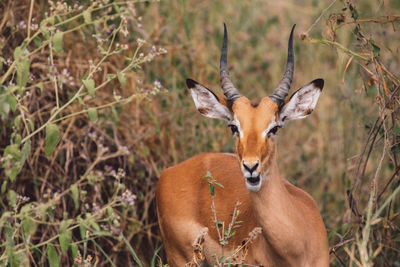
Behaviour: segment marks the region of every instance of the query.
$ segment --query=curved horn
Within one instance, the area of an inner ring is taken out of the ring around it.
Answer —
[[[294,69],[294,61],[293,40],[293,34],[296,24],[294,24],[291,31],[288,43],[288,55],[287,59],[286,70],[282,79],[280,83],[273,93],[269,96],[275,103],[277,103],[278,107],[281,105],[288,94],[291,85]]]
[[[234,86],[230,79],[229,74],[227,62],[227,52],[228,40],[227,31],[225,23],[224,24],[224,36],[222,48],[221,52],[220,65],[220,76],[221,86],[228,101],[234,101],[238,98],[242,96]]]

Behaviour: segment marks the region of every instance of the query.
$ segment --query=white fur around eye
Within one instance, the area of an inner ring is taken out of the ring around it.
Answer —
[[[271,122],[265,130],[263,131],[262,136],[264,138],[266,137],[270,130],[274,127],[278,125],[276,121],[275,122],[275,117],[274,117]]]
[[[234,124],[237,128],[239,133],[239,137],[242,138],[243,138],[243,133],[241,129],[241,125],[239,120],[237,118],[235,114],[234,117],[232,124]]]

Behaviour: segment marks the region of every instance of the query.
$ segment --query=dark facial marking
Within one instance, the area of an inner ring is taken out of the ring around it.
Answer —
[[[198,108],[198,111],[203,115],[209,114],[208,113],[210,110],[207,108]]]
[[[314,110],[310,108],[306,110],[303,112],[304,115],[308,115],[312,113],[313,111]]]
[[[255,102],[251,103],[251,105],[254,109],[255,108],[260,104],[258,103],[253,103]]]

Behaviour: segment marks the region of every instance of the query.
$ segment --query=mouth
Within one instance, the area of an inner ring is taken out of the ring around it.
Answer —
[[[252,177],[246,178],[246,180],[250,185],[255,186],[259,184],[260,182],[260,175],[255,176],[257,177]]]

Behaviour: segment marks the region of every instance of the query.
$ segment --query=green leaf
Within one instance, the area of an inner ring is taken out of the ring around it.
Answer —
[[[66,230],[61,230],[59,234],[59,241],[62,253],[65,254],[68,250],[70,243],[72,239],[72,233],[70,230],[64,229]]]
[[[222,188],[223,188],[225,187],[221,184],[215,181],[212,183]]]
[[[96,231],[100,231],[101,230],[100,227],[96,221],[91,221],[90,224]]]
[[[122,86],[125,86],[127,82],[127,79],[125,74],[120,72],[118,72],[117,75],[119,81]]]
[[[79,193],[78,188],[76,184],[73,184],[70,189],[71,189],[72,197],[74,202],[75,208],[76,211],[79,207]]]
[[[210,171],[207,171],[206,175],[204,176],[207,178],[212,178],[212,175]]]
[[[19,60],[17,64],[17,84],[20,88],[25,87],[26,83],[27,84],[29,77],[30,64],[30,60],[28,58],[24,58],[20,60]]]
[[[10,93],[7,97],[7,101],[10,106],[10,107],[13,113],[14,112],[16,111],[17,103],[17,102],[16,98],[13,93]]]
[[[27,216],[22,219],[22,225],[25,235],[28,236],[35,233],[36,231],[36,226],[37,226],[35,222],[32,217],[28,216]]]
[[[223,245],[227,245],[228,243],[228,241],[226,240],[220,240],[220,244]]]
[[[7,180],[4,180],[1,187],[1,194],[4,194],[7,188],[7,184],[8,184]]]
[[[108,81],[113,79],[117,76],[114,74],[108,74],[107,73],[106,78]]]
[[[10,109],[10,105],[7,100],[7,97],[3,96],[4,97],[0,97],[0,115],[3,120],[5,120],[8,116]]]
[[[50,157],[59,141],[60,136],[60,132],[57,126],[58,125],[52,124],[54,123],[49,123],[46,127],[46,131],[45,148],[45,152],[47,157]]]
[[[42,41],[41,37],[37,36],[33,39],[33,40],[35,44],[38,48],[42,45]]]
[[[372,42],[371,43],[371,44],[373,48],[373,53],[374,57],[379,57],[380,55],[380,47],[376,45]]]
[[[133,249],[129,242],[122,233],[121,236],[123,240],[128,248],[130,252],[130,253],[136,262],[136,263],[139,267],[143,267],[143,265],[139,258]]]
[[[78,98],[78,102],[82,105],[84,105],[84,103],[82,97],[78,95],[77,100]]]
[[[28,204],[23,205],[21,209],[20,210],[20,214],[24,214],[29,212],[30,210],[31,212],[32,207],[32,203],[28,203]]]
[[[95,108],[89,108],[88,111],[88,115],[91,122],[95,122],[97,120],[98,116],[97,109]]]
[[[59,258],[58,253],[54,246],[50,244],[48,244],[47,247],[47,256],[49,263],[50,267],[58,267],[59,265]]]
[[[351,13],[352,18],[354,18],[354,20],[357,20],[359,16],[358,11],[354,8],[352,4],[349,4],[349,8]]]
[[[71,249],[72,259],[75,259],[78,255],[78,248],[77,244],[73,243],[69,246],[71,246]]]
[[[209,189],[211,196],[214,196],[215,194],[215,186],[214,185],[210,183],[209,185]]]
[[[54,25],[55,21],[55,17],[51,16],[53,17],[48,17],[46,20],[52,25]]]
[[[82,13],[84,18],[85,23],[87,23],[87,24],[91,22],[92,21],[91,16],[91,12],[88,10],[86,10]]]
[[[17,195],[15,191],[11,189],[8,192],[8,200],[11,206],[15,206],[16,204],[17,199]]]
[[[83,83],[89,93],[92,97],[94,97],[95,85],[95,83],[93,79],[85,79],[87,80],[83,80]]]
[[[3,66],[4,58],[0,56],[0,73],[1,73]]]
[[[57,54],[58,53],[62,52],[63,48],[63,32],[56,32],[53,37],[52,41],[54,50]]]
[[[396,136],[400,136],[400,126],[396,125],[394,128],[394,133]]]
[[[391,149],[392,152],[398,154],[396,153],[400,153],[400,144],[396,144],[392,146]]]
[[[13,123],[17,130],[19,131],[21,126],[21,121],[22,117],[21,115],[17,115],[14,119],[14,122]]]
[[[229,237],[233,239],[236,233],[237,232],[233,230],[231,233],[231,237]]]
[[[41,93],[43,93],[43,82],[38,82],[40,83],[36,84],[36,87],[40,89]]]
[[[19,161],[21,158],[21,151],[19,150],[19,146],[16,144],[13,144],[9,145],[5,148],[3,156],[6,157],[8,155],[10,155],[13,160],[14,158],[14,161]]]
[[[22,136],[20,134],[16,133],[14,136],[14,140],[15,144],[17,144],[19,147],[21,144]]]
[[[106,209],[108,216],[112,217],[113,215],[114,217],[114,212],[112,208],[111,208],[109,205]]]
[[[21,164],[21,168],[22,168],[24,164],[30,153],[31,147],[31,141],[29,138],[25,143],[22,149],[21,154],[21,161],[20,159]]]
[[[19,145],[15,144],[11,144],[6,147],[4,151],[3,157],[5,158],[9,158],[9,160],[7,160],[3,161],[3,167],[5,170],[5,174],[10,178],[11,182],[13,182],[20,171],[22,167],[21,164],[22,154],[19,148]]]
[[[81,238],[82,240],[86,239],[86,235],[87,227],[85,225],[81,224],[80,225],[79,227],[80,231]]]
[[[32,132],[34,130],[34,126],[33,122],[30,118],[26,118],[26,120],[28,123],[29,128]]]
[[[20,60],[19,59],[21,55],[22,57],[25,48],[24,47],[23,45],[19,46],[14,49],[13,57],[14,55],[14,61]]]
[[[48,31],[47,25],[45,24],[47,24],[47,20],[42,20],[39,27],[42,32],[44,33]]]

